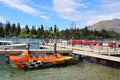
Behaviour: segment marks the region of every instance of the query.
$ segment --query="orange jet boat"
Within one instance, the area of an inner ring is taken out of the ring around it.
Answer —
[[[67,62],[72,60],[74,58],[71,56],[63,56],[59,54],[55,54],[43,56],[30,56],[27,50],[23,51],[20,55],[16,56],[9,56],[10,60],[14,62],[16,65],[18,69],[33,69],[40,68],[49,67],[53,66],[60,65]]]

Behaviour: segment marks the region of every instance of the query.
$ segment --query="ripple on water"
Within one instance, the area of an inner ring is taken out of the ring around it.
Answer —
[[[19,70],[10,66],[11,65],[1,65],[0,68],[0,80],[119,80],[120,78],[120,70],[118,69],[116,69],[108,67],[95,64],[86,62],[81,62],[75,65],[62,67],[57,68],[57,67],[42,69],[37,70],[33,70],[29,71]]]

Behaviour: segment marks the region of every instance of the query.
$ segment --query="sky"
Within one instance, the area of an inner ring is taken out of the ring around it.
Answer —
[[[56,24],[59,30],[63,30],[71,28],[73,21],[76,26],[76,27],[81,29],[85,27],[85,26],[89,26],[94,24],[102,20],[106,20],[119,19],[120,17],[120,0],[0,0],[0,22],[6,23],[6,21],[10,21],[12,23],[16,23],[14,24],[20,23],[23,27],[27,24],[29,27],[30,29],[33,25],[37,28],[43,24],[46,29],[50,29],[48,28],[52,26],[52,27]]]

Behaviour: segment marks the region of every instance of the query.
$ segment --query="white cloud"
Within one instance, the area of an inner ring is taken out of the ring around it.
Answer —
[[[47,21],[49,20],[49,17],[44,15],[41,15],[40,18],[42,18]]]
[[[111,11],[115,11],[120,9],[120,0],[102,0],[102,3],[101,8]]]
[[[119,12],[120,6],[119,7],[120,3],[120,0],[101,0],[101,3],[103,3],[99,6],[98,11],[96,9],[96,13],[93,15],[88,15],[90,16],[88,21],[85,23],[88,25],[92,25],[96,23],[97,22],[104,20],[111,20],[117,18],[117,19],[120,18],[120,10]],[[99,10],[100,8],[100,12]]]
[[[46,19],[50,18],[49,17],[44,15],[42,15],[39,17]]]
[[[53,9],[55,10],[52,10],[51,7],[41,5],[37,3],[36,4],[34,0],[34,4],[31,3],[31,5],[27,3],[30,1],[32,2],[32,0],[0,0],[0,2],[1,2],[8,6],[22,11],[26,13],[38,16],[41,18],[42,18],[46,21],[50,19],[50,17],[45,15],[55,16],[54,15],[56,16],[56,14],[53,14],[56,12],[58,16],[63,19],[67,19],[65,20],[80,22],[78,23],[84,25],[88,26],[93,24],[99,21],[104,20],[108,20],[116,18],[120,18],[120,0],[91,0],[93,1],[89,0],[85,1],[87,0],[50,0],[53,1]],[[95,4],[95,3],[99,3],[100,4]],[[0,16],[1,20],[3,19]],[[36,8],[33,7],[38,7]],[[56,11],[54,12],[52,11]]]
[[[5,23],[6,21],[6,19],[0,16],[0,22]]]
[[[111,20],[116,18],[120,18],[120,13],[115,13],[107,15],[102,15],[94,16],[89,19],[86,24],[89,25],[91,25],[100,21],[105,20]]]
[[[80,24],[85,25],[87,26],[92,25],[99,21],[104,20],[110,20],[116,18],[120,18],[120,0],[103,0],[99,1],[99,0],[95,0],[96,4],[97,2],[98,1],[101,3],[96,5],[94,3],[93,5],[93,1],[91,4],[91,1],[87,1],[86,3],[81,2],[85,0],[80,0],[78,3],[77,0],[54,0],[53,5],[54,3],[54,9],[60,17],[67,20],[80,22]],[[91,7],[91,5],[93,6],[95,7]]]
[[[8,6],[8,7],[15,8],[22,11],[22,12],[26,12],[25,13],[37,16],[41,16],[39,17],[42,18],[46,20],[49,18],[48,16],[44,15],[44,12],[42,12],[35,8],[34,9],[32,4],[32,6],[27,5],[29,4],[27,3],[31,1],[29,0],[0,0],[0,2],[1,2]],[[35,4],[34,3],[34,5],[35,5]]]
[[[34,15],[40,13],[39,11],[34,8],[33,8],[28,5],[24,4],[24,0],[0,0],[0,2],[2,2],[8,6],[14,8],[18,9],[26,13],[33,14]]]
[[[58,13],[59,16],[63,18],[69,20],[73,20],[71,21],[76,20],[80,20],[81,18],[81,14],[79,10],[78,9],[82,8],[86,8],[87,6],[85,4],[81,3],[79,3],[75,0],[54,0],[53,3],[54,5],[53,6],[54,10]]]

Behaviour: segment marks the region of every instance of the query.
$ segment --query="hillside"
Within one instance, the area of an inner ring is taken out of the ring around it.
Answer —
[[[89,30],[95,30],[99,31],[103,29],[107,30],[108,31],[112,31],[119,32],[120,34],[120,19],[114,19],[112,20],[107,20],[101,21],[93,25],[88,27]]]

